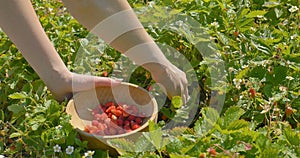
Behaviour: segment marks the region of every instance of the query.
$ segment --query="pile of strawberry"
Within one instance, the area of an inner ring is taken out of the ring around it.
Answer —
[[[92,110],[93,119],[91,125],[86,125],[84,131],[92,134],[101,135],[112,135],[123,134],[139,128],[143,123],[145,117],[145,113],[139,111],[137,107],[134,105],[129,105],[121,103],[109,102],[105,103],[107,104],[101,104]]]

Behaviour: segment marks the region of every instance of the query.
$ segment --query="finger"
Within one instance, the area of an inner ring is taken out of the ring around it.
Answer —
[[[120,84],[121,84],[122,80],[123,79],[114,79],[106,77],[95,77],[95,87],[104,86],[116,86]]]
[[[185,97],[186,103],[187,103],[189,99],[188,86],[186,85],[184,89],[184,94],[186,98]]]
[[[180,86],[181,90],[181,94],[183,103],[184,106],[187,102],[187,96],[188,96],[186,92],[187,92],[186,88],[187,90],[187,87],[181,83]]]
[[[187,105],[186,104],[186,96],[183,94],[182,96],[183,106]]]

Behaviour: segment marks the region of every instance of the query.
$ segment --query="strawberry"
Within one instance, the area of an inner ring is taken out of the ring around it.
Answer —
[[[254,98],[255,98],[256,94],[256,92],[254,88],[250,88],[249,92],[251,97]]]
[[[101,135],[109,135],[122,134],[140,128],[143,122],[143,118],[146,116],[145,113],[139,111],[137,107],[133,105],[129,105],[122,103],[107,102],[106,104],[100,104],[92,110],[92,114],[94,118],[91,122],[91,125],[87,125],[84,127],[84,131],[92,134]]]
[[[94,126],[98,126],[99,122],[96,120],[92,120],[92,125]]]
[[[211,147],[212,148],[208,148],[207,150],[209,154],[211,157],[215,157],[217,154],[217,153],[215,149]]]
[[[135,120],[136,117],[132,115],[128,115],[130,116],[127,118],[129,121]]]
[[[285,110],[285,113],[287,117],[291,116],[293,114],[293,110],[291,106],[287,106]]]
[[[139,117],[137,117],[136,119],[135,117],[135,122],[140,125],[141,125],[142,121],[143,120]]]
[[[137,124],[134,124],[131,126],[132,130],[135,130],[139,128],[141,126]]]

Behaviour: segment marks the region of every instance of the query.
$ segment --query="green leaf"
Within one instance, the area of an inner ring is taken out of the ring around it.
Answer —
[[[181,107],[183,105],[182,98],[179,96],[176,96],[172,97],[172,98],[171,102],[173,107],[177,109]]]
[[[247,68],[244,69],[240,71],[239,72],[236,76],[235,78],[237,79],[241,79],[245,77],[245,74],[246,76],[249,70],[248,66]]]
[[[271,50],[263,43],[257,43],[253,41],[251,41],[252,44],[255,48],[256,46],[256,49],[266,54],[266,55],[270,55],[271,54]]]
[[[263,5],[263,7],[267,7],[270,8],[275,7],[281,4],[278,2],[271,1],[269,2],[265,2]]]
[[[88,141],[81,141],[81,140],[77,138],[76,137],[74,141],[77,146],[83,148],[87,148],[88,146]]]
[[[251,10],[247,8],[243,8],[242,10],[238,12],[238,15],[237,20],[239,21],[244,18],[246,14]]]
[[[262,134],[259,134],[256,139],[255,142],[257,146],[260,150],[261,151],[263,152],[268,146],[269,145],[269,141],[267,137]]]
[[[49,139],[49,132],[47,131],[43,131],[41,134],[41,140],[47,143]]]
[[[183,120],[185,120],[189,118],[190,112],[189,113],[188,109],[186,109],[180,108],[182,109],[177,109],[176,111],[176,115],[174,116],[173,121],[174,121],[178,122],[179,120],[179,122]]]
[[[272,89],[275,87],[271,84],[267,84],[263,87],[263,91],[264,95],[270,98],[272,95]]]
[[[99,150],[95,150],[95,155],[94,153],[93,157],[98,158],[109,158],[110,157],[109,154],[108,149],[107,151]]]
[[[157,124],[152,121],[149,121],[149,131],[153,131],[159,128]]]
[[[252,26],[254,22],[254,19],[252,18],[248,18],[250,19],[244,19],[238,22],[237,25],[238,29],[242,32],[249,30]]]
[[[283,10],[281,9],[275,8],[275,10],[274,10],[277,18],[280,18],[282,16],[283,12]]]
[[[166,149],[168,152],[169,153],[180,153],[181,149],[183,148],[183,144],[187,145],[178,139],[180,138],[175,137],[171,139],[169,144],[166,145]]]
[[[172,9],[169,14],[172,15],[177,15],[183,11],[185,9]]]
[[[248,75],[248,76],[253,77],[261,79],[260,80],[264,78],[267,72],[267,70],[262,66],[255,66],[255,67],[251,69]]]
[[[239,107],[235,106],[231,106],[233,107],[228,108],[224,114],[224,115],[221,119],[221,127],[225,128],[231,123],[239,119],[245,112],[244,110]]]
[[[60,105],[59,104],[57,101],[53,100],[47,100],[44,104],[45,107],[47,107],[47,114],[51,114],[59,111],[64,107]]]
[[[203,108],[201,112],[202,116],[202,117],[197,120],[195,124],[194,128],[196,135],[200,136],[200,137],[205,135],[211,130],[212,130],[215,125],[215,124],[219,117],[219,114],[215,109],[211,108]]]
[[[187,155],[184,155],[172,153],[170,154],[170,158],[191,158],[191,157]]]
[[[173,118],[175,114],[175,113],[172,112],[170,108],[162,107],[160,111],[161,112],[166,116],[168,117],[166,118]]]
[[[205,118],[209,120],[213,123],[217,123],[216,122],[219,118],[220,115],[219,114],[214,108],[205,108],[202,114],[203,114]]]
[[[119,150],[125,152],[134,152],[134,146],[133,142],[130,141],[126,139],[122,138],[117,138],[119,139],[114,139],[108,140],[108,144],[115,148],[119,151]]]
[[[276,66],[274,67],[273,68],[273,73],[271,74],[267,74],[266,77],[266,81],[272,83],[274,85],[284,83],[286,81],[286,77],[288,74],[287,75],[288,69],[288,67],[282,66]]]
[[[268,11],[257,10],[256,11],[252,11],[245,16],[247,18],[251,18],[259,16],[262,16],[266,14],[267,12]]]
[[[23,99],[28,98],[27,94],[23,92],[20,93],[18,92],[12,94],[11,95],[10,93],[9,98],[14,99]]]
[[[22,136],[22,134],[18,132],[15,132],[11,134],[9,138],[14,138]]]
[[[32,130],[35,131],[41,126],[38,124],[33,124],[31,127]]]
[[[218,34],[218,38],[223,44],[228,45],[229,43],[229,39],[222,33],[218,32],[217,36]]]
[[[173,136],[178,136],[183,134],[187,129],[187,127],[176,127],[172,129],[171,129],[168,133]]]
[[[157,150],[159,150],[162,146],[163,135],[163,131],[159,128],[157,124],[156,124],[152,121],[150,121],[149,124],[149,132],[143,132],[143,136],[150,142],[154,145]]]
[[[162,140],[163,136],[162,138],[163,133],[161,129],[158,129],[154,131],[150,131],[150,137],[153,143],[153,145],[157,148],[155,149],[160,149],[162,146],[162,142],[163,138]]]
[[[25,109],[23,105],[17,104],[13,104],[9,106],[8,105],[8,110],[14,113],[14,114],[18,114],[22,112],[25,112]]]
[[[273,158],[278,157],[278,155],[280,151],[280,149],[272,147],[268,147],[270,148],[267,148],[263,151],[262,152],[260,155],[261,158]]]
[[[148,141],[144,135],[141,135],[135,143],[135,152],[140,152],[149,151],[153,151],[154,149],[154,147],[150,141]]]
[[[287,140],[291,145],[298,146],[300,145],[300,134],[298,133],[297,133],[291,129],[290,128],[286,128],[284,131],[284,136],[285,136]]]
[[[75,137],[75,141],[74,141],[77,146],[82,146],[82,141],[80,139],[76,138]]]
[[[38,115],[32,119],[30,119],[28,123],[29,123],[30,126],[31,124],[31,128],[34,132],[35,131],[41,126],[45,124],[46,119],[44,115],[40,114],[41,115]]]
[[[244,128],[248,128],[249,127],[249,123],[247,121],[243,120],[237,120],[235,121],[230,123],[227,128],[229,130],[238,130]]]

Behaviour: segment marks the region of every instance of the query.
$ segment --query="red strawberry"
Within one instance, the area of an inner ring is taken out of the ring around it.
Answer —
[[[134,124],[131,126],[132,130],[135,130],[139,128],[141,126],[137,124]]]
[[[214,157],[218,154],[217,153],[215,149],[211,147],[212,148],[208,148],[207,150],[210,156]]]
[[[123,126],[124,121],[122,119],[118,119],[117,122],[118,127],[119,126]]]
[[[124,125],[128,125],[129,127],[130,123],[127,119],[125,122],[124,120]]]
[[[128,117],[129,115],[125,110],[123,113],[123,117]]]
[[[128,118],[129,121],[135,120],[136,117],[132,115],[131,114]]]
[[[142,123],[142,119],[138,117],[135,119],[135,122],[140,125]]]
[[[96,120],[92,120],[92,125],[94,126],[98,126],[99,122]]]
[[[109,128],[109,132],[112,136],[113,135],[117,134],[118,131],[114,128]]]
[[[101,109],[96,108],[92,110],[92,115],[94,115],[99,114],[100,110]]]
[[[167,120],[167,116],[165,115],[163,115],[161,116],[162,120],[166,121]]]
[[[291,116],[293,114],[293,110],[291,106],[287,106],[285,110],[285,113],[287,117]]]
[[[84,131],[92,134],[103,135],[109,135],[122,134],[140,128],[141,125],[143,121],[143,117],[145,117],[145,113],[139,112],[137,106],[133,105],[129,105],[122,103],[107,102],[105,105],[100,104],[92,110],[92,114],[94,118],[95,119],[91,121],[91,125],[87,125],[84,127]],[[123,127],[123,129],[121,128],[119,127]]]
[[[256,92],[254,88],[250,88],[249,92],[251,97],[254,98],[255,98],[256,94]]]
[[[107,71],[103,71],[102,74],[105,78],[106,77],[108,76],[108,72]]]
[[[124,125],[124,129],[127,131],[129,131],[130,130],[131,132],[131,128],[130,125]]]
[[[113,109],[117,108],[113,105],[111,106],[109,106],[105,111],[106,113],[110,113],[112,109]]]
[[[240,32],[236,31],[232,34],[236,37],[238,37],[239,33]]]

